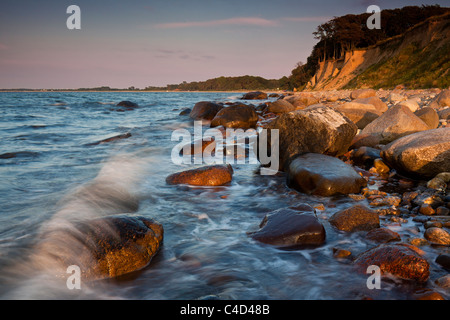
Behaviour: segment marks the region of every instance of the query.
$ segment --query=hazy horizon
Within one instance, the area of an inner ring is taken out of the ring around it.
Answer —
[[[228,77],[248,75],[276,79],[289,75],[297,62],[305,62],[316,42],[312,34],[318,25],[336,16],[364,13],[369,5],[378,5],[382,10],[414,5],[449,4],[442,1],[385,1],[347,0],[338,2],[327,0],[311,2],[290,0],[272,1],[240,1],[232,0],[152,1],[134,0],[123,2],[77,0],[73,1],[21,1],[3,0],[0,12],[0,89],[28,88],[33,89],[71,89],[107,86],[117,88],[159,86],[205,80],[222,76]],[[78,5],[81,10],[81,30],[69,30],[65,24],[70,15],[65,12],[70,5]]]

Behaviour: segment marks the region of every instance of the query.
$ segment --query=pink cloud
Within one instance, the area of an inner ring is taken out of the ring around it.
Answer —
[[[0,50],[5,50],[9,48],[5,45],[1,43],[0,44]]]
[[[296,22],[326,22],[332,19],[332,17],[320,16],[314,16],[310,17],[286,17],[281,19],[285,21]]]
[[[234,18],[218,20],[204,21],[181,22],[175,23],[169,23],[157,24],[156,27],[162,29],[177,28],[200,27],[208,27],[219,26],[234,25],[261,26],[265,27],[276,26],[279,24],[275,21],[257,17],[241,17],[239,18]]]

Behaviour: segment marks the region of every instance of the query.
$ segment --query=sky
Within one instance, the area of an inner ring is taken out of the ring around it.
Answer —
[[[312,34],[318,26],[336,16],[364,13],[370,5],[376,5],[383,9],[400,8],[409,5],[436,4],[448,6],[448,0],[418,1],[376,0],[320,0],[312,1],[290,0],[107,0],[2,0],[0,4],[0,88],[6,89],[21,88],[42,89],[47,88],[60,89],[108,86],[115,88],[158,86],[205,80],[221,76],[241,76],[246,75],[261,76],[268,79],[277,79],[288,75],[299,61],[305,62],[316,42]],[[66,22],[71,16],[66,9],[71,5],[77,5],[81,11],[81,30],[68,30]]]

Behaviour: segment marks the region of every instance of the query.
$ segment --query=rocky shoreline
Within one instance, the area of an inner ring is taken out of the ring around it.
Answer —
[[[354,257],[349,249],[334,248],[335,257],[349,259],[363,274],[370,265],[378,265],[383,276],[389,276],[418,283],[428,283],[434,276],[430,274],[430,263],[438,263],[443,270],[449,270],[450,246],[450,197],[447,187],[450,175],[450,90],[408,90],[397,88],[393,90],[378,90],[368,89],[296,93],[287,95],[258,92],[247,93],[240,99],[258,103],[237,103],[228,105],[212,102],[200,102],[191,109],[183,111],[180,116],[190,115],[191,120],[202,121],[205,127],[236,128],[253,128],[278,129],[280,133],[280,174],[287,176],[286,182],[289,187],[299,192],[327,197],[343,195],[357,201],[368,200],[369,206],[357,204],[330,217],[323,215],[317,216],[317,210],[305,204],[295,208],[282,208],[267,215],[261,223],[259,231],[249,234],[254,240],[280,248],[299,249],[322,244],[326,237],[323,224],[328,223],[344,234],[359,231],[367,232],[367,238],[374,242],[374,247]],[[414,296],[421,300],[426,299],[441,300],[445,298],[437,291],[450,289],[450,273],[437,279],[422,292]],[[404,238],[391,229],[411,228],[410,221],[416,223],[413,232],[416,236]],[[174,174],[183,176],[183,183],[190,184],[185,175],[191,175],[192,181],[197,181],[197,173],[191,170]],[[437,249],[439,253],[432,262],[425,254],[428,246]],[[230,183],[230,179],[223,179],[224,184]],[[215,180],[213,169],[210,180]],[[254,113],[259,117],[256,123]],[[203,173],[209,167],[202,167]],[[204,182],[209,180],[202,175]]]
[[[408,90],[397,88],[393,90],[378,90],[368,89],[293,93],[289,94],[254,92],[247,93],[236,103],[227,102],[201,101],[178,115],[184,121],[202,121],[203,128],[216,128],[221,131],[227,144],[226,129],[279,130],[279,176],[284,176],[286,184],[292,191],[325,198],[341,197],[357,204],[328,216],[324,206],[301,203],[293,207],[278,209],[266,215],[255,232],[249,232],[247,236],[259,244],[272,246],[281,250],[299,250],[323,245],[327,237],[325,225],[329,225],[343,237],[355,232],[363,232],[374,247],[364,252],[352,252],[352,245],[333,247],[333,257],[354,265],[355,270],[364,274],[369,266],[378,266],[383,276],[396,278],[415,283],[424,290],[414,295],[418,299],[444,300],[450,287],[450,198],[448,186],[450,179],[450,89]],[[74,252],[80,257],[85,271],[83,275],[88,281],[120,276],[147,267],[162,245],[164,229],[158,222],[140,217],[129,217],[123,212],[136,212],[140,203],[128,193],[120,193],[111,203],[111,196],[107,191],[97,199],[108,194],[108,201],[95,203],[124,215],[87,221],[73,225],[67,230],[51,230],[41,243],[42,250],[52,255],[59,254],[59,260],[65,265],[77,262]],[[166,181],[167,186],[188,185],[197,187],[228,186],[233,180],[233,165],[204,165],[168,175]],[[66,244],[45,243],[59,233],[72,234],[75,240],[88,239],[89,245],[80,245],[80,251],[66,250]],[[189,156],[194,156],[196,143],[201,151],[216,146],[215,141],[195,141],[188,146]],[[439,264],[440,272],[439,277],[432,273],[431,265]],[[97,142],[105,143],[130,136],[119,136]],[[114,203],[125,206],[125,210],[117,210]],[[247,142],[246,152],[252,148]],[[82,196],[76,201],[84,201]]]

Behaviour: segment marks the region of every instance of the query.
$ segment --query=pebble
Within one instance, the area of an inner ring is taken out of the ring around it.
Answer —
[[[436,214],[436,212],[429,203],[425,203],[420,206],[419,213],[420,213],[424,215],[430,216]]]
[[[387,173],[391,170],[390,169],[381,159],[375,159],[374,162],[374,166],[376,170],[379,174]]]
[[[435,281],[436,285],[437,285],[442,288],[446,288],[444,289],[450,288],[450,274],[448,274],[444,276],[439,278]]]

